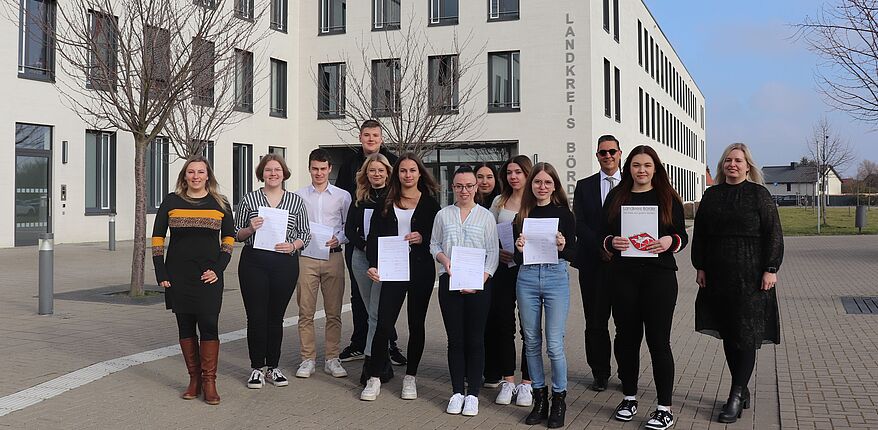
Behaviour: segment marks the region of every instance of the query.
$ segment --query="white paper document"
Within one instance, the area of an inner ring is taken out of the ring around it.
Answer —
[[[470,290],[484,290],[484,276],[485,270],[486,250],[482,249],[456,246],[453,246],[451,252],[451,274],[450,278],[449,291]]]
[[[363,216],[363,224],[364,238],[368,239],[368,237],[370,230],[371,220],[374,210],[370,208],[365,208]]]
[[[500,240],[501,248],[511,253],[515,253],[514,242],[514,235],[513,228],[511,220],[510,222],[497,223],[498,236]],[[514,267],[516,265],[514,261],[510,261],[507,265],[507,267]]]
[[[302,250],[302,255],[312,258],[323,260],[329,260],[330,248],[326,246],[326,242],[330,241],[335,232],[333,228],[318,223],[310,222],[309,225],[310,226],[311,240],[308,246]]]
[[[658,232],[658,207],[653,205],[645,206],[639,206],[623,205],[621,208],[621,236],[629,240],[629,248],[621,253],[622,256],[629,257],[658,257],[658,254],[654,254],[646,251],[646,247],[659,239]]]
[[[392,281],[410,281],[409,262],[409,243],[405,240],[403,236],[384,236],[378,238],[378,265],[379,277],[381,282]]]
[[[523,234],[525,237],[525,242],[523,256],[523,262],[525,265],[536,264],[558,264],[557,237],[559,218],[525,218],[523,226]]]
[[[289,212],[286,210],[268,207],[258,207],[258,216],[263,218],[263,225],[255,232],[253,248],[274,251],[277,244],[286,242],[286,237]]]

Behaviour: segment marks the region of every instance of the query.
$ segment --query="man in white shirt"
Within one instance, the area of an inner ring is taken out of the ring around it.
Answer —
[[[299,310],[298,330],[300,339],[302,361],[296,373],[297,377],[306,378],[315,372],[316,346],[313,319],[316,309],[318,290],[322,291],[323,302],[326,315],[325,334],[325,372],[335,377],[346,377],[347,373],[339,361],[339,346],[341,334],[341,311],[345,285],[344,270],[344,258],[341,245],[348,242],[343,231],[352,196],[348,192],[329,183],[329,177],[332,167],[329,155],[324,149],[314,149],[309,156],[309,169],[311,184],[296,191],[305,203],[312,235],[311,244],[303,250],[299,261],[300,271],[296,293]],[[317,240],[321,232],[325,232],[323,240]]]

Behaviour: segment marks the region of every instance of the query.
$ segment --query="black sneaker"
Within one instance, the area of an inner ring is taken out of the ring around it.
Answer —
[[[614,414],[614,418],[617,420],[627,422],[632,420],[634,416],[637,412],[637,407],[638,403],[637,400],[623,400],[616,408]]]
[[[265,381],[265,377],[261,369],[253,369],[248,379],[247,387],[251,389],[261,389],[263,386]]]
[[[670,428],[675,423],[673,415],[670,411],[656,410],[650,414],[650,418],[646,424],[645,423],[645,428],[649,429],[660,430],[664,430]]]
[[[389,357],[392,364],[398,366],[402,366],[407,364],[407,360],[400,350],[396,344],[390,344],[388,351]]]
[[[365,357],[364,352],[360,350],[355,349],[351,344],[340,353],[339,358],[340,362],[345,362],[364,359]]]

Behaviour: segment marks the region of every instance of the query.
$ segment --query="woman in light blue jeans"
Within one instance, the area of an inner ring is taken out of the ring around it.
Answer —
[[[568,262],[575,258],[575,221],[556,171],[549,163],[538,163],[531,172],[522,199],[521,208],[513,224],[516,240],[515,262],[521,265],[517,276],[516,293],[520,318],[524,332],[525,353],[533,388],[533,409],[524,422],[530,426],[546,420],[549,428],[563,427],[566,414],[567,366],[564,348],[564,340],[570,295],[569,290]],[[556,219],[559,227],[554,239],[557,251],[557,263],[541,264],[527,264],[524,260],[524,246],[528,239],[522,232],[526,218]],[[542,339],[544,332],[546,340],[546,348],[551,367],[552,393],[551,409],[549,408],[548,393],[542,358]],[[540,326],[545,313],[545,330]]]
[[[364,353],[367,359],[363,369],[367,369],[370,360],[372,343],[377,327],[378,306],[381,289],[381,283],[374,282],[366,275],[369,265],[365,249],[367,244],[366,240],[371,213],[377,207],[383,206],[387,191],[386,183],[392,169],[387,158],[379,153],[368,155],[356,176],[357,187],[355,197],[355,202],[350,206],[345,227],[345,233],[354,249],[351,258],[351,271],[357,285],[368,314],[368,331]],[[392,370],[389,365],[382,377],[385,383],[393,376]],[[367,379],[365,370],[361,376],[361,384],[365,385]]]

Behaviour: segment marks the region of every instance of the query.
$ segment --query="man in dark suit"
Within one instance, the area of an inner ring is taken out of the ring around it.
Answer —
[[[335,185],[336,186],[349,192],[354,202],[356,201],[356,175],[368,155],[379,153],[386,156],[392,166],[397,161],[398,157],[389,152],[383,145],[383,140],[381,124],[376,120],[369,119],[363,122],[360,128],[359,140],[362,146],[342,163]],[[353,274],[349,273],[351,288],[351,301],[353,328],[350,345],[342,351],[339,358],[343,362],[354,360],[363,359],[368,329],[368,315]],[[391,362],[396,365],[404,365],[408,362],[396,344],[396,332],[391,338],[389,354]],[[345,245],[345,259],[350,273],[351,267],[351,261],[354,247],[350,245]]]
[[[576,218],[578,253],[575,266],[579,271],[579,280],[586,322],[585,335],[586,358],[594,378],[591,389],[595,391],[602,391],[606,390],[610,372],[611,342],[608,327],[611,310],[611,306],[608,288],[606,284],[604,263],[609,257],[601,248],[597,235],[601,224],[602,208],[607,194],[621,179],[619,168],[623,156],[618,141],[613,135],[603,135],[598,140],[598,148],[596,155],[601,167],[600,171],[577,182],[574,195],[574,211]]]

